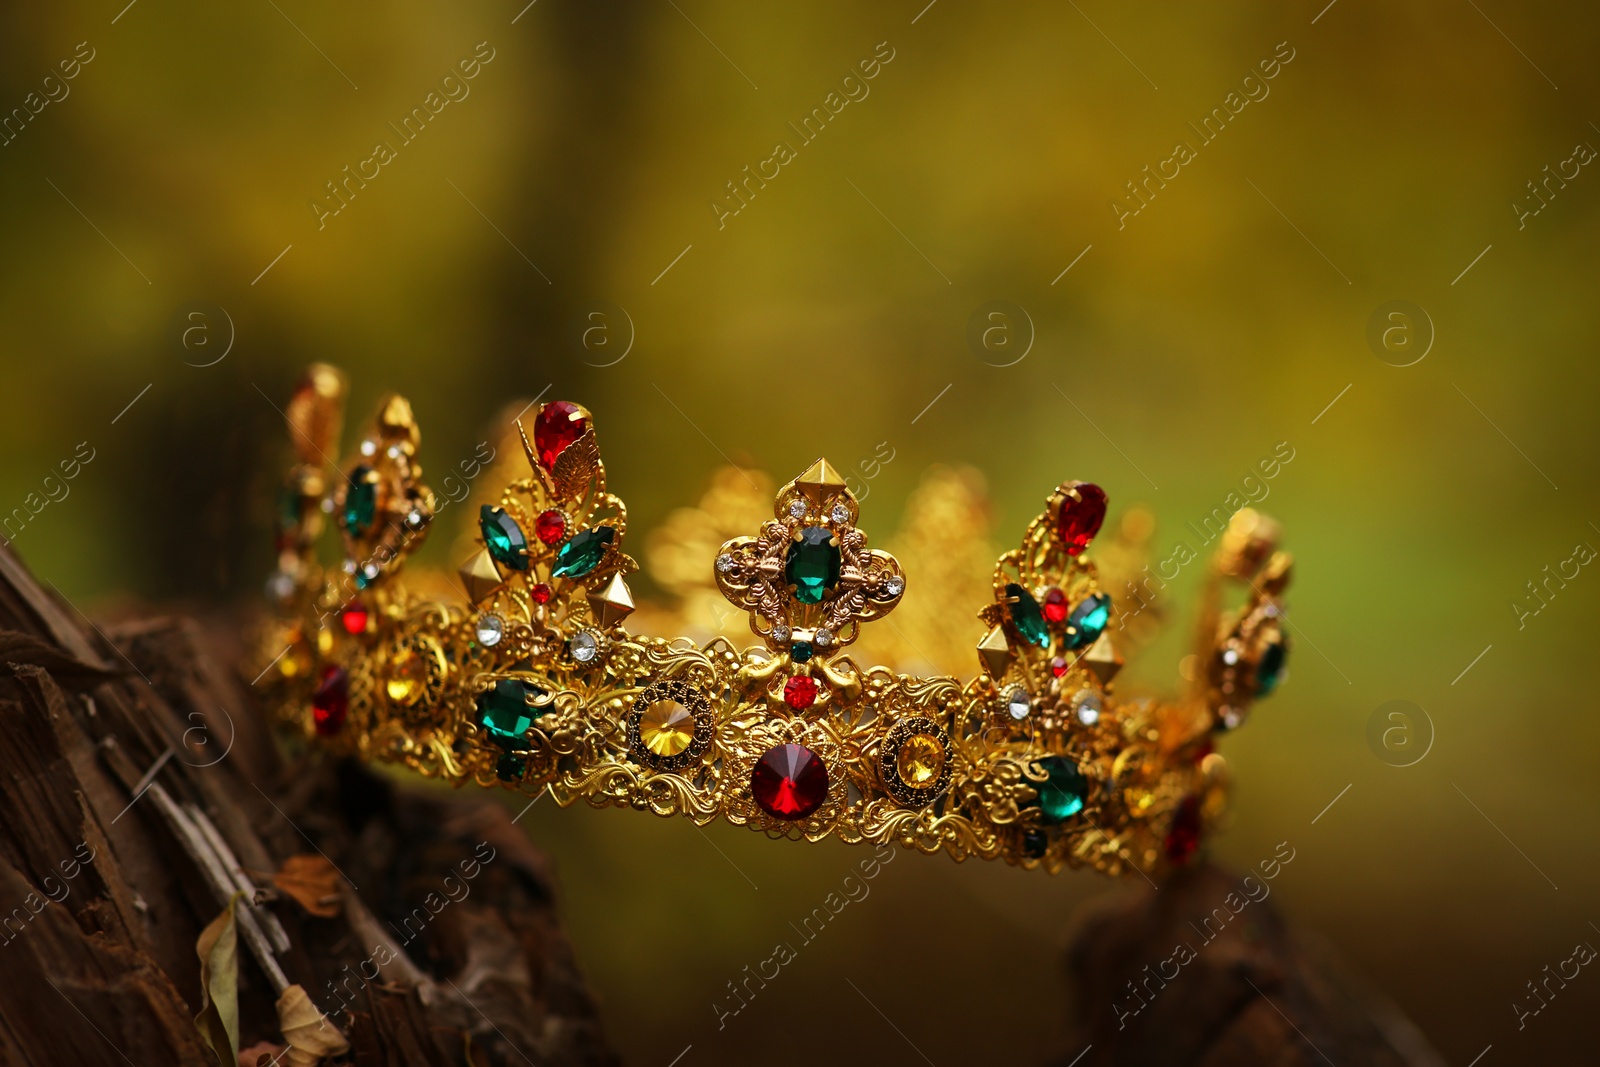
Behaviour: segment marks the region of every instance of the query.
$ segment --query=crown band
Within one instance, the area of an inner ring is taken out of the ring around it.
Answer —
[[[337,753],[402,764],[427,776],[551,794],[563,807],[577,801],[743,824],[776,837],[898,843],[923,852],[1002,859],[1030,868],[1157,869],[1186,862],[1225,806],[1229,775],[1211,737],[1240,725],[1253,699],[1270,693],[1282,676],[1288,647],[1280,601],[1291,571],[1274,523],[1247,510],[1236,514],[1213,563],[1191,693],[1175,703],[1120,699],[1113,686],[1123,660],[1112,639],[1113,603],[1086,552],[1105,518],[1106,495],[1093,483],[1063,482],[1015,548],[999,557],[977,647],[979,674],[969,681],[860,666],[847,651],[868,624],[889,616],[905,597],[909,578],[893,554],[869,546],[854,493],[825,459],[777,491],[771,519],[724,544],[705,565],[722,598],[747,615],[758,645],[641,636],[623,626],[636,607],[627,579],[639,566],[625,551],[626,506],[608,491],[591,415],[567,401],[542,405],[529,435],[516,423],[528,468],[479,512],[479,539],[454,591],[433,595],[401,580],[404,561],[426,537],[436,505],[416,459],[420,437],[406,401],[390,397],[342,477],[325,457],[336,447],[345,387],[339,372],[317,365],[301,381],[287,410],[298,454],[279,509],[279,567],[269,587],[280,612],[261,641],[275,716],[297,735]],[[343,577],[318,565],[315,547],[327,513],[335,515],[345,554]],[[1247,584],[1244,607],[1223,616],[1215,586],[1227,578]]]

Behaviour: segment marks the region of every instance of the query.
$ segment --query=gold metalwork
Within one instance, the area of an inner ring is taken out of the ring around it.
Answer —
[[[403,562],[425,537],[436,507],[417,460],[421,440],[409,403],[391,396],[347,463],[332,467],[345,386],[337,370],[312,367],[287,407],[298,459],[285,487],[272,592],[279,612],[260,643],[275,717],[305,738],[340,753],[400,764],[426,776],[551,794],[560,805],[625,806],[707,823],[720,818],[779,837],[896,843],[923,852],[1002,859],[1030,868],[1160,869],[1175,861],[1163,845],[1179,807],[1192,800],[1208,826],[1221,816],[1229,775],[1211,737],[1240,723],[1254,699],[1277,684],[1288,642],[1281,601],[1291,568],[1275,523],[1247,509],[1235,515],[1211,569],[1190,693],[1176,702],[1121,698],[1113,686],[1123,660],[1120,626],[1051,619],[1045,637],[1013,615],[1019,586],[1036,600],[1079,607],[1104,594],[1091,552],[1067,554],[1057,531],[1060,509],[1082,483],[1064,482],[990,575],[975,677],[960,679],[974,644],[949,636],[956,604],[978,585],[961,558],[988,538],[980,481],[968,472],[936,471],[914,499],[897,553],[934,577],[887,628],[869,628],[908,597],[908,569],[890,552],[868,547],[857,496],[824,458],[775,492],[759,472],[723,471],[701,508],[674,513],[649,545],[657,581],[681,606],[634,602],[624,502],[608,492],[593,417],[578,407],[581,432],[547,467],[520,422],[508,456],[528,462],[485,506],[502,511],[524,534],[526,571],[498,565],[480,536],[454,582],[400,580]],[[753,798],[750,773],[767,750],[784,743],[808,747],[827,768],[828,794],[817,809],[794,821],[769,816]],[[1084,778],[1083,810],[1056,825],[1045,821],[1038,799],[1056,758],[1070,760]],[[528,728],[512,737],[501,715],[488,730],[478,711],[506,681],[526,686]],[[1132,574],[1152,524],[1142,512],[1107,537],[1121,574]],[[318,728],[312,707],[318,687],[342,670],[349,713]],[[343,569],[323,569],[314,551],[326,512],[335,515],[347,557]],[[801,576],[806,594],[790,582],[790,550],[804,530],[824,563],[839,563]],[[850,650],[866,630],[868,645],[930,674],[861,665]],[[565,538],[550,546],[533,536],[538,515],[552,509],[565,516]],[[1227,579],[1249,586],[1242,608],[1224,612],[1219,587]],[[367,623],[343,627],[341,613],[358,605]],[[735,643],[743,627],[761,639],[750,648]]]

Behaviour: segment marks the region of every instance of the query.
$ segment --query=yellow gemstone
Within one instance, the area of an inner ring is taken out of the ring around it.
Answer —
[[[927,787],[936,781],[942,772],[945,762],[944,748],[934,736],[919,732],[907,738],[899,747],[896,763],[900,779],[907,785],[913,788]]]
[[[693,740],[695,725],[692,713],[682,704],[672,698],[664,698],[650,705],[641,716],[639,727],[640,737],[647,748],[654,754],[661,757],[675,756],[685,751]]]
[[[394,659],[390,675],[385,684],[386,691],[390,700],[401,705],[409,705],[420,697],[423,687],[423,659],[411,650],[403,650]]]

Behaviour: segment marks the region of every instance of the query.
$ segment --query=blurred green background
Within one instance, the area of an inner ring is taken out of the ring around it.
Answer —
[[[1530,979],[1600,934],[1593,636],[1600,581],[1586,569],[1537,604],[1526,585],[1599,538],[1595,266],[1600,181],[1574,147],[1600,144],[1593,8],[1496,0],[1181,5],[905,3],[748,6],[708,0],[622,6],[548,0],[330,8],[289,0],[226,4],[75,1],[0,12],[0,109],[16,109],[0,149],[0,345],[5,371],[0,502],[18,551],[82,610],[108,612],[135,600],[201,611],[252,603],[270,562],[269,488],[286,459],[280,406],[299,367],[320,358],[351,372],[357,418],[388,388],[413,398],[433,474],[471,456],[489,418],[514,397],[581,399],[599,418],[612,479],[642,530],[698,496],[725,453],[789,478],[820,452],[848,468],[892,445],[863,517],[885,532],[929,463],[970,463],[986,470],[1007,544],[1060,479],[1082,477],[1158,512],[1164,552],[1283,441],[1295,449],[1262,507],[1284,521],[1297,561],[1294,677],[1225,748],[1240,781],[1235,825],[1213,847],[1219,861],[1245,868],[1287,840],[1298,854],[1273,887],[1290,915],[1334,941],[1418,1022],[1451,1063],[1571,1062],[1593,1042],[1600,978],[1581,978],[1519,1032],[1512,1007]],[[776,844],[740,830],[540,804],[524,822],[557,864],[578,952],[631,1063],[772,1063],[919,1059],[895,1027],[938,1064],[1002,1056],[1021,1063],[1068,1055],[1060,950],[1077,904],[1112,889],[1092,875],[1049,877],[902,854],[772,988],[719,1031],[712,1003],[833,888],[865,850]],[[1373,710],[1397,698],[1426,708],[1436,737],[1421,763],[1392,767],[1366,740]],[[383,140],[397,153],[320,228],[315,202]],[[782,141],[795,156],[739,206],[727,187]],[[1127,184],[1162,166],[1184,140],[1195,153],[1140,209]],[[969,320],[993,300],[1017,307],[988,347],[969,344]],[[1386,347],[1367,341],[1373,313],[1393,299],[1413,304]],[[463,85],[410,144],[388,125]],[[1163,644],[1136,677],[1172,685],[1178,649]],[[852,93],[809,144],[788,126]],[[45,481],[83,442],[93,457],[70,482]],[[466,83],[443,80],[473,53],[492,56]],[[1228,124],[1210,143],[1194,130],[1216,107]],[[1198,566],[1171,586],[1169,605],[1186,605]]]

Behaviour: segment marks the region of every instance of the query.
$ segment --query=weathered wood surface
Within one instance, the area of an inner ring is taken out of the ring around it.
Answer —
[[[285,858],[323,853],[343,874],[338,914],[318,918],[280,893],[253,909],[260,938],[288,982],[301,985],[351,1038],[350,1062],[375,1065],[608,1064],[615,1062],[555,914],[551,882],[541,859],[502,806],[486,798],[401,789],[358,767],[314,759],[285,765],[252,707],[247,684],[232,673],[238,649],[216,648],[194,622],[156,619],[101,629],[36,581],[9,550],[0,548],[0,1063],[39,1067],[214,1063],[193,1021],[201,1003],[196,938],[225,902],[176,824],[219,837],[250,881],[266,890]],[[240,919],[239,1008],[241,1047],[280,1041],[273,979],[247,947]],[[171,752],[136,801],[132,791],[167,751]]]

